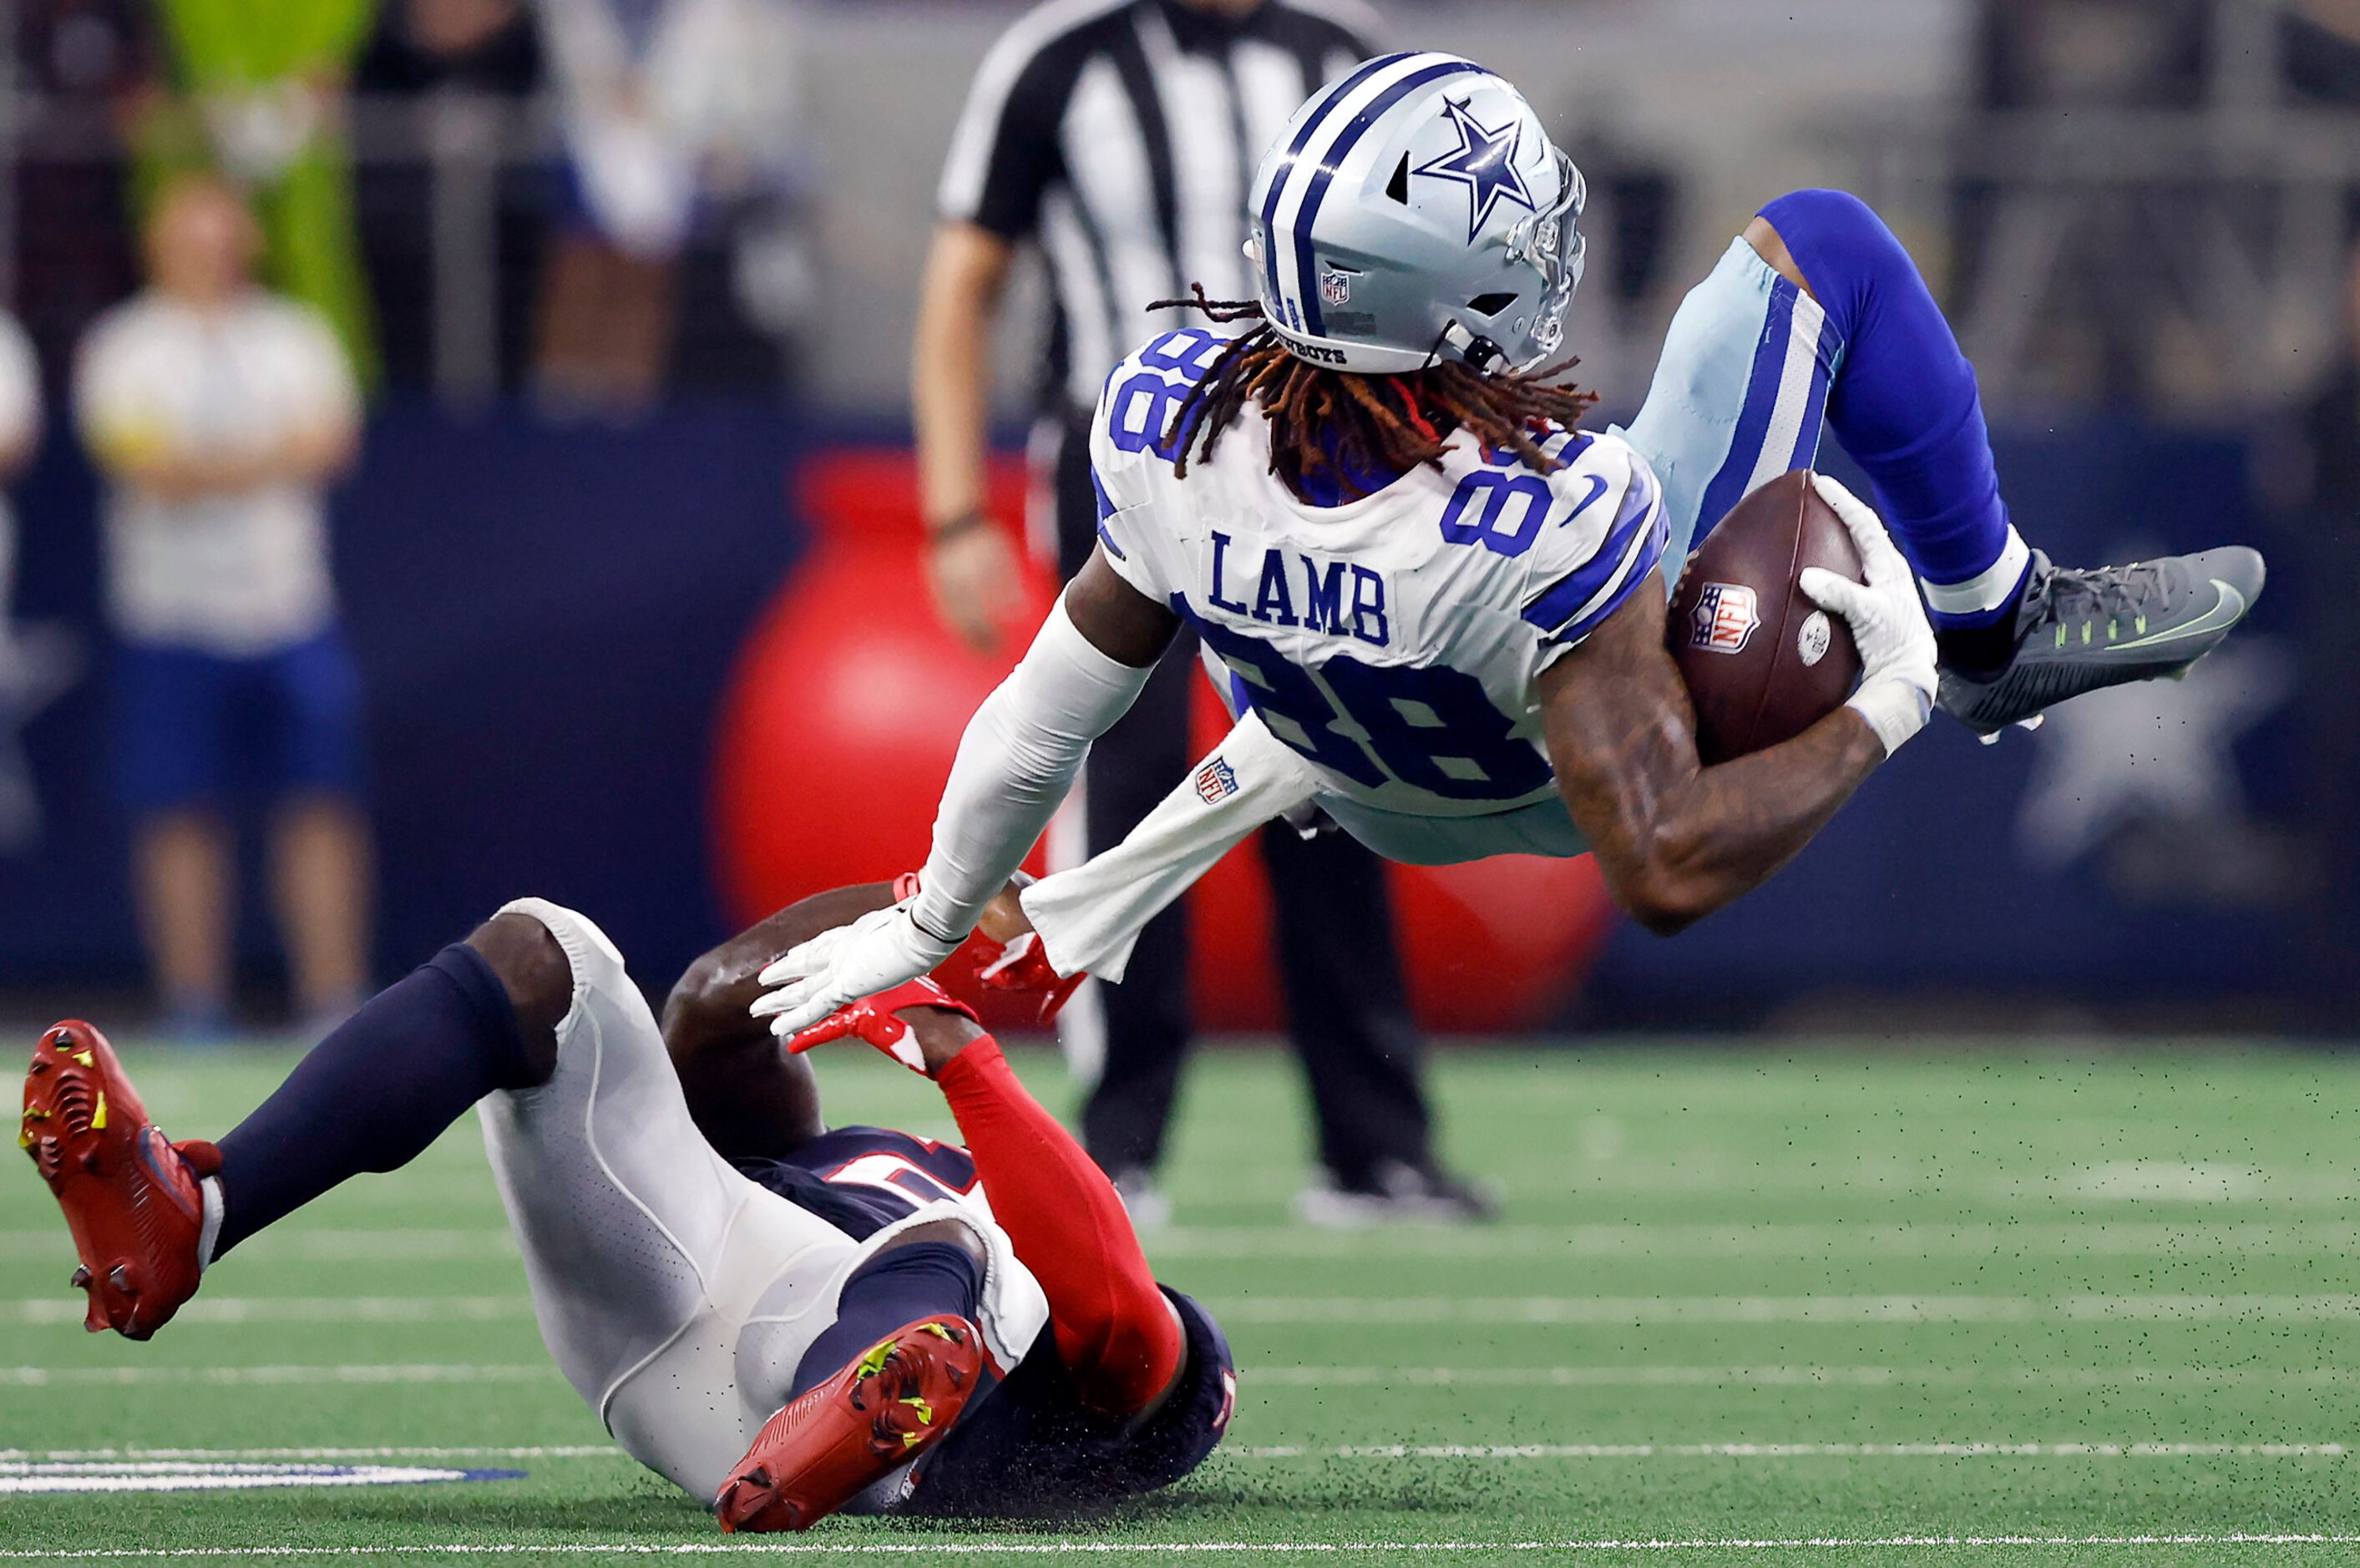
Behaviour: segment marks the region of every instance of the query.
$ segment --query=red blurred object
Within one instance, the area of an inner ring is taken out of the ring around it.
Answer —
[[[814,550],[748,635],[721,713],[714,788],[716,877],[734,919],[748,924],[790,901],[837,885],[889,879],[923,861],[935,807],[966,721],[1011,665],[1054,596],[1046,573],[1032,575],[1001,657],[977,656],[938,623],[922,574],[914,467],[906,451],[859,451],[813,460],[799,475],[797,505],[815,534]],[[1393,868],[1393,885],[1414,1006],[1426,1027],[1453,1032],[1519,1029],[1544,1021],[1579,987],[1612,925],[1612,909],[1592,863],[1512,856],[1447,868]],[[1207,876],[1192,901],[1193,978],[1202,1023],[1209,1029],[1273,1029],[1280,1022],[1266,882],[1259,855],[1232,854]],[[991,505],[1003,519],[1022,515],[1025,476],[1012,459],[995,466]],[[1194,717],[1200,750],[1210,746],[1229,723],[1206,681]],[[1026,1009],[994,1000],[985,1010],[993,1027],[1022,1027]]]

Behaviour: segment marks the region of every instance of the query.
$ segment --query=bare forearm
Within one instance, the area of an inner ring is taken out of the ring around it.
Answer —
[[[258,454],[221,455],[168,451],[117,451],[108,455],[107,464],[120,478],[163,499],[174,503],[242,494],[279,483],[319,484],[335,475],[351,462],[357,441],[352,427],[340,423],[294,434]]]
[[[781,952],[824,931],[892,902],[891,884],[877,883],[831,890],[792,905],[697,959],[676,984],[664,1005],[661,1029],[693,1117],[710,1143],[728,1158],[778,1158],[824,1129],[812,1068],[805,1057],[791,1054],[748,1009],[762,989],[754,976]]]
[[[922,373],[912,389],[919,458],[922,514],[929,528],[944,528],[982,509],[986,495],[988,400],[984,365],[989,351],[982,324],[967,321],[945,325],[920,363]]]
[[[1793,741],[1699,771],[1665,801],[1665,810],[1653,825],[1647,862],[1657,929],[1676,930],[1728,904],[1763,884],[1808,844],[1885,757],[1884,746],[1856,713],[1846,707],[1824,718]]]
[[[168,503],[179,503],[246,492],[268,483],[271,476],[266,463],[252,458],[221,458],[167,453],[155,453],[121,458],[110,464],[115,474],[126,483]]]
[[[358,447],[357,431],[348,424],[340,422],[299,432],[281,443],[272,461],[278,477],[300,484],[322,484],[341,474],[354,462]]]
[[[954,228],[938,237],[929,262],[921,301],[912,363],[912,414],[917,441],[923,514],[930,527],[942,528],[979,511],[985,501],[994,321],[1008,259],[970,231]]]
[[[1789,742],[1708,768],[1698,757],[1693,706],[1663,643],[1664,605],[1652,586],[1541,676],[1539,688],[1548,749],[1568,811],[1589,841],[1616,903],[1649,929],[1666,935],[1679,930],[1758,887],[1808,843],[1886,754],[1880,740],[1855,711],[1841,708]]]

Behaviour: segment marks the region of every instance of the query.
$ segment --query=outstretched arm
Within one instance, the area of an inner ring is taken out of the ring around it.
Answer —
[[[920,1006],[901,1013],[919,1045],[926,1075],[935,1080],[957,1123],[996,1218],[1047,1297],[1060,1357],[1087,1408],[1118,1423],[1142,1421],[1163,1404],[1185,1369],[1185,1340],[1177,1314],[1159,1286],[1114,1185],[1058,1121],[1030,1094],[1003,1057],[996,1040],[967,1018],[946,1009]]]
[[[760,973],[760,984],[774,987],[752,1009],[782,1036],[815,1022],[848,1001],[890,988],[929,970],[955,951],[1020,865],[1067,792],[1092,742],[1127,712],[1177,627],[1177,615],[1123,582],[1101,555],[1096,555],[1061,597],[1022,662],[978,710],[963,737],[935,823],[933,846],[914,898],[803,942]]]
[[[1804,592],[1851,625],[1863,658],[1863,681],[1852,701],[1788,742],[1710,768],[1699,758],[1692,702],[1665,645],[1666,595],[1643,589],[1538,681],[1546,743],[1567,809],[1590,842],[1616,902],[1650,931],[1671,935],[1762,884],[1815,836],[1873,769],[1925,722],[1935,680],[1932,637],[1905,565],[1867,507],[1822,479],[1821,492],[1850,527],[1867,570],[1866,587],[1821,572],[1804,573]]]

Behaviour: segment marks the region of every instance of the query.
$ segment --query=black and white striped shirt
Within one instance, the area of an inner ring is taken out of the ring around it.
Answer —
[[[1091,407],[1106,374],[1154,329],[1144,307],[1201,283],[1216,299],[1251,297],[1242,248],[1249,232],[1247,200],[1253,171],[1290,115],[1318,88],[1377,51],[1375,15],[1357,0],[1267,0],[1241,17],[1175,0],[1051,0],[1018,21],[985,58],[953,139],[939,197],[945,217],[971,222],[1012,243],[1038,238],[1052,274],[1057,319],[1042,379],[1044,404]]]

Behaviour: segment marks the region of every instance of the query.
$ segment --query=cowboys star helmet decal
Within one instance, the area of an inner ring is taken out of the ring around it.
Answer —
[[[1505,201],[1530,212],[1537,210],[1536,202],[1515,163],[1521,130],[1513,121],[1496,130],[1483,126],[1462,103],[1445,100],[1445,110],[1460,139],[1460,147],[1414,170],[1415,174],[1443,179],[1467,186],[1470,199],[1470,218],[1468,237],[1471,245],[1501,201]]]

